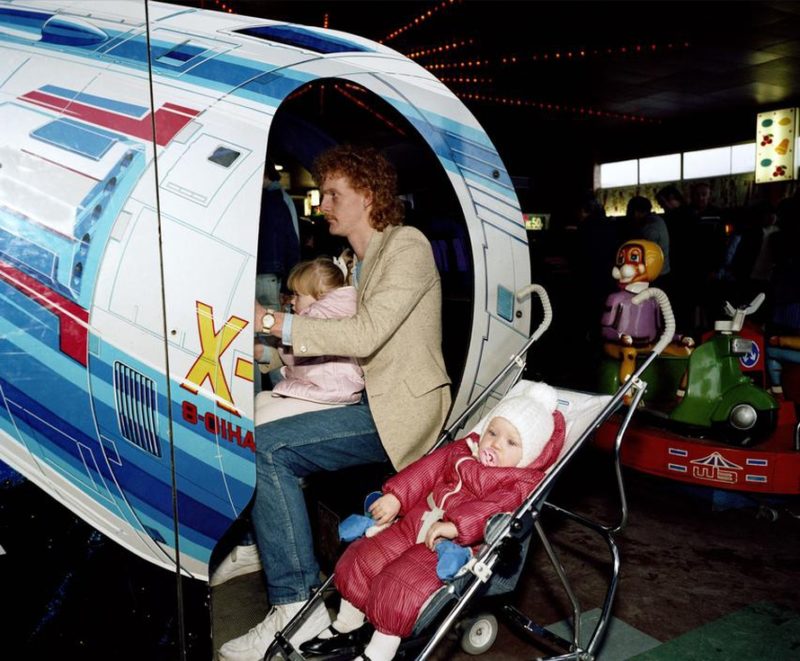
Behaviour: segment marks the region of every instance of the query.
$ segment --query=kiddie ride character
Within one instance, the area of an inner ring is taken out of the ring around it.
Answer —
[[[556,391],[544,383],[533,383],[500,402],[480,431],[440,448],[411,464],[385,483],[382,496],[371,504],[368,516],[353,515],[341,523],[341,536],[346,540],[366,535],[348,547],[336,565],[334,582],[343,599],[335,622],[299,648],[308,655],[340,654],[366,639],[362,626],[376,629],[360,659],[387,661],[395,656],[402,638],[410,635],[420,611],[429,598],[470,559],[472,550],[483,541],[484,526],[492,515],[516,510],[545,476],[545,471],[556,461],[565,441],[565,420],[557,409]]]
[[[609,295],[601,321],[604,352],[609,356],[620,361],[618,375],[618,385],[626,382],[635,369],[637,356],[641,353],[649,353],[660,336],[664,325],[658,302],[655,298],[649,298],[640,303],[634,303],[634,297],[648,289],[661,272],[664,259],[662,250],[655,242],[644,240],[632,240],[623,244],[618,251],[616,263],[612,270],[612,277],[618,281],[620,290]],[[674,356],[688,356],[694,343],[693,338],[676,336],[674,341],[664,349],[664,354]],[[629,404],[632,395],[626,394],[625,403]],[[616,384],[610,392],[616,391]]]
[[[696,436],[717,435],[724,443],[743,446],[751,445],[773,431],[777,421],[777,402],[767,391],[753,383],[741,370],[739,359],[752,351],[752,341],[739,335],[747,315],[755,311],[764,299],[763,293],[748,305],[736,309],[728,303],[725,309],[730,319],[715,321],[715,334],[696,348],[686,337],[681,344],[673,342],[641,376],[648,385],[645,397],[647,412],[662,422],[674,423],[678,431]],[[634,296],[622,296],[645,290],[658,272],[658,248],[646,241],[634,241],[621,246],[615,277],[619,271],[621,284],[627,281],[626,289],[611,295],[603,320],[603,334],[606,339],[620,338],[618,345],[608,341],[604,347],[610,356],[623,358],[619,369],[608,363],[601,365],[600,391],[614,393],[635,367],[637,353],[648,351],[661,324],[659,310],[652,306],[645,307],[649,300],[637,306]],[[646,279],[641,285],[634,280],[637,271]]]

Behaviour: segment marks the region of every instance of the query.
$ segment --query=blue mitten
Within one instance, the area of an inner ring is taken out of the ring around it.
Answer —
[[[437,576],[442,580],[447,580],[453,578],[460,568],[467,563],[471,556],[471,550],[467,548],[446,540],[441,542],[436,545],[436,552],[438,557],[437,568]]]
[[[357,514],[352,514],[342,521],[339,525],[339,536],[342,541],[349,542],[363,536],[368,528],[375,524],[371,517]]]

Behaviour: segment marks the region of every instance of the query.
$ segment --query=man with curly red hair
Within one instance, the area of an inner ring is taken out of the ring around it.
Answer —
[[[443,425],[450,406],[449,382],[441,350],[441,285],[430,244],[420,230],[402,225],[403,207],[396,195],[396,173],[387,159],[375,148],[339,145],[319,155],[312,170],[323,194],[320,207],[332,235],[346,238],[355,254],[354,283],[359,293],[356,315],[341,319],[316,319],[270,311],[256,319],[256,325],[276,336],[298,356],[338,355],[356,358],[364,371],[365,391],[360,403],[278,420],[256,427],[257,481],[252,517],[258,550],[272,607],[266,619],[246,634],[223,645],[218,656],[223,661],[245,661],[261,659],[275,635],[297,613],[320,582],[319,567],[314,556],[312,534],[300,480],[313,473],[390,460],[398,471],[429,450]],[[290,638],[295,647],[331,624],[323,602]]]

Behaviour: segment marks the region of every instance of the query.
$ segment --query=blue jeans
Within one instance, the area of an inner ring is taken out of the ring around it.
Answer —
[[[314,554],[312,533],[300,479],[319,471],[332,471],[364,464],[386,462],[388,458],[379,438],[365,395],[358,404],[283,418],[256,427],[256,491],[252,515],[254,532],[265,573],[270,605],[277,605],[307,600],[312,589],[320,585],[320,570]]]

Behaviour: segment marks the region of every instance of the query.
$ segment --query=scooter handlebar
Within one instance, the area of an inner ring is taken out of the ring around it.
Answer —
[[[661,310],[664,323],[664,331],[654,347],[652,352],[659,354],[667,347],[674,337],[676,325],[674,315],[667,295],[660,289],[654,287],[650,287],[632,298],[633,304],[640,304],[646,300],[651,298],[655,298]]]
[[[552,309],[549,297],[545,289],[540,285],[532,283],[518,290],[515,294],[517,300],[521,301],[529,294],[535,293],[540,300],[544,313],[542,321],[537,329],[531,337],[531,341],[535,341],[547,330],[551,323],[552,319]]]
[[[745,311],[745,315],[749,315],[755,312],[761,305],[765,299],[765,294],[761,291],[751,302],[748,306]]]
[[[714,329],[719,332],[728,333],[739,332],[742,328],[746,317],[756,311],[761,305],[765,299],[765,294],[761,292],[746,306],[735,308],[730,302],[726,301],[724,307],[724,312],[731,319],[725,320],[717,320],[714,325]]]

